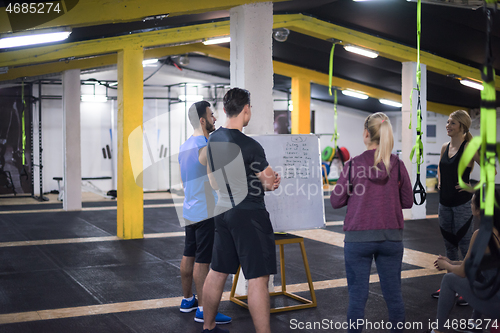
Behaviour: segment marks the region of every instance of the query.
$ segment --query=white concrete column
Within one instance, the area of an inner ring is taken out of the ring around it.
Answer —
[[[273,123],[274,119],[272,90],[273,84],[272,43],[273,11],[272,2],[248,4],[232,8],[230,12],[230,32],[231,36],[230,67],[230,82],[232,87],[237,87],[249,90],[251,94],[252,116],[250,123],[245,129],[245,134],[270,134],[274,133]]]
[[[64,186],[63,205],[63,210],[81,210],[82,206],[81,199],[81,166],[80,109],[80,69],[68,70],[63,73],[63,172],[63,182]]]
[[[273,12],[272,2],[248,4],[232,8],[230,12],[230,32],[231,36],[230,51],[230,81],[231,87],[237,87],[249,90],[251,94],[252,115],[249,125],[243,130],[247,134],[274,134],[274,115],[272,89],[273,85],[272,42]],[[239,276],[238,293],[247,294],[247,282],[244,278],[243,271]],[[274,291],[273,278],[270,278],[269,289]]]
[[[415,184],[417,172],[416,156],[415,155],[412,162],[410,159],[410,154],[412,149],[416,142],[417,110],[418,96],[417,91],[412,88],[417,88],[416,79],[417,62],[402,62],[402,154],[402,158],[409,173],[412,184],[412,189]],[[422,139],[424,150],[422,153],[424,162],[420,167],[420,180],[425,190],[426,188],[426,167],[425,158],[427,142],[426,129],[427,131],[427,106],[426,93],[427,89],[426,78],[426,65],[421,64],[421,85],[420,90],[422,123]],[[414,204],[412,208],[404,211],[405,218],[414,219],[424,219],[426,216],[426,201],[424,204],[419,206]],[[408,129],[411,118],[412,129]],[[417,195],[417,202],[420,202],[420,195]],[[410,105],[410,96],[412,96],[412,105]]]

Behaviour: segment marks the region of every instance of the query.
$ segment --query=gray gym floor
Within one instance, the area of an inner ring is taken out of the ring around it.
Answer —
[[[80,212],[53,211],[60,208],[60,204],[34,205],[10,205],[3,199],[0,209],[0,332],[48,332],[52,333],[109,332],[194,332],[202,332],[202,325],[194,322],[194,312],[186,314],[179,312],[181,289],[179,266],[182,255],[184,238],[173,207],[144,208],[144,230],[146,237],[140,240],[120,240],[116,239],[116,211],[113,203],[86,203],[84,207],[96,207],[101,210],[84,210]],[[342,235],[342,225],[345,209],[333,210],[325,198],[327,229],[307,232],[303,235],[311,273],[315,286],[318,306],[314,308],[271,314],[272,332],[317,332],[336,331],[335,326],[345,322],[348,299],[342,245],[328,240]],[[405,253],[402,284],[407,324],[413,326],[406,332],[423,332],[434,318],[438,301],[429,295],[439,287],[442,275],[430,268],[434,256],[444,253],[444,245],[439,230],[437,218],[405,222]],[[309,298],[303,264],[298,244],[285,245],[285,253],[287,285],[305,298]],[[370,286],[370,295],[366,308],[365,319],[374,325],[364,332],[381,332],[375,325],[387,320],[387,311],[379,283],[375,281]],[[233,333],[254,333],[249,311],[225,299],[220,306],[220,311],[233,318],[233,322],[223,327]],[[431,216],[437,214],[437,194],[429,193],[426,212]],[[451,318],[469,318],[472,309],[468,307],[455,307]],[[272,298],[272,307],[297,303],[280,296]],[[144,204],[168,203],[167,200],[151,200]],[[229,278],[224,290],[229,292],[232,284]],[[275,285],[280,286],[280,276],[276,275]],[[372,273],[376,278],[376,269],[374,265]]]

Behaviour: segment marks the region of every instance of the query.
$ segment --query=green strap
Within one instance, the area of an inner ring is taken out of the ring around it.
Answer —
[[[335,140],[334,141],[334,151],[336,151],[337,147],[338,132],[337,129],[337,89],[335,89],[334,92],[334,133],[333,133],[331,141]],[[336,46],[335,42],[332,46],[330,54],[329,67],[329,95],[332,96],[332,88],[333,68],[333,63],[335,44]]]
[[[22,106],[23,104],[22,114],[21,119],[22,117],[22,163],[23,167],[26,163],[25,162],[25,153],[26,141],[25,122],[25,115],[26,103],[24,93],[24,79],[22,82],[22,89],[21,93],[22,97]]]
[[[495,83],[495,72],[493,68],[493,57],[491,45],[491,30],[493,25],[491,11],[484,6],[487,19],[486,40],[486,60],[482,71],[483,87],[481,94],[481,118],[480,137],[473,138],[465,150],[459,163],[459,183],[461,187],[468,188],[462,179],[466,166],[471,162],[480,147],[480,182],[475,188],[480,188],[480,207],[483,212],[479,230],[476,236],[476,240],[469,250],[468,254],[469,258],[465,263],[465,271],[471,289],[478,298],[489,299],[500,290],[500,266],[497,266],[497,274],[493,279],[487,278],[480,282],[477,278],[481,270],[481,263],[492,236],[495,201],[495,169],[496,157],[500,155],[500,146],[496,141],[496,113],[495,102],[496,98]],[[496,250],[495,246],[490,246],[490,252]]]
[[[332,136],[331,141],[334,141],[334,151],[336,151],[337,147],[338,134],[337,123],[337,116],[338,118],[337,109],[337,89],[335,89],[334,92],[334,132]]]
[[[422,137],[422,115],[420,97],[421,74],[420,57],[420,50],[421,28],[421,0],[418,0],[417,7],[417,65],[416,78],[417,88],[412,90],[417,90],[417,98],[418,96],[417,109],[416,142],[412,149],[410,154],[410,158],[413,162],[413,157],[416,152],[417,174],[420,174],[420,166],[423,162],[423,144],[421,139]],[[412,94],[410,94],[410,104],[412,108]],[[411,129],[412,122],[410,117],[409,129]]]
[[[422,128],[422,116],[420,92],[421,80],[420,51],[421,29],[421,0],[418,0],[417,7],[417,62],[416,79],[417,87],[412,89],[412,94],[410,94],[410,104],[412,109],[412,98],[413,90],[417,90],[417,114],[416,137],[416,141],[410,154],[410,160],[413,161],[413,156],[416,155],[417,173],[414,188],[413,186],[414,203],[417,205],[421,205],[425,202],[426,194],[425,189],[420,180],[420,166],[424,161],[423,155]],[[417,194],[420,194],[420,202],[417,201]],[[411,130],[411,116],[409,127]]]
[[[336,45],[335,42],[332,46],[330,54],[329,65],[329,95],[332,96],[332,86],[333,68],[333,61],[335,45]]]
[[[420,55],[420,50],[421,30],[421,0],[418,0],[417,7],[417,68],[416,77],[417,85],[417,89],[420,89],[421,80],[421,76]]]
[[[423,162],[423,144],[421,140],[422,135],[421,126],[422,118],[420,98],[421,73],[420,60],[420,50],[421,28],[421,0],[418,0],[417,7],[417,70],[416,74],[417,88],[416,87],[418,100],[417,105],[417,123],[416,130],[417,134],[416,138],[416,142],[412,150],[410,156],[411,161],[416,152],[417,174],[420,174],[420,166]],[[410,103],[412,104],[411,96],[410,98]],[[410,130],[411,128],[411,119],[410,121]]]

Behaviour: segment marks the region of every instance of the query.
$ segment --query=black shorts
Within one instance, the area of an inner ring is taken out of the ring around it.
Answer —
[[[195,262],[200,263],[210,263],[212,258],[212,252],[214,241],[214,218],[208,218],[210,219],[195,223],[186,220],[186,224],[190,224],[185,227],[185,246],[183,255],[189,257],[195,257]]]
[[[235,274],[239,266],[241,266],[246,279],[250,279],[272,274],[276,274],[276,250],[273,227],[269,218],[269,213],[265,210],[254,210],[232,209],[215,217],[215,234],[213,255],[212,262],[212,269],[218,272],[229,274]]]

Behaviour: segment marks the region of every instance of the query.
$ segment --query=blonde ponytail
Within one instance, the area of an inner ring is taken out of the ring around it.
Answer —
[[[378,144],[378,147],[375,152],[374,166],[376,166],[382,161],[386,168],[388,174],[390,174],[390,157],[394,146],[394,142],[392,126],[388,117],[384,113],[378,112],[366,118],[365,123],[365,127],[370,135],[370,141]]]

